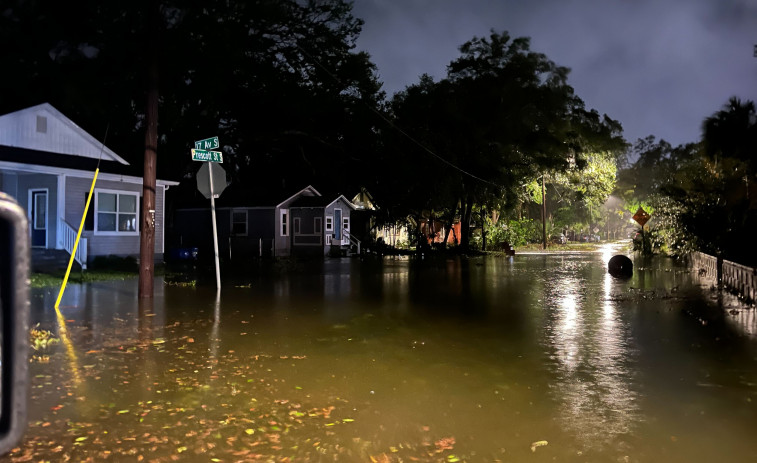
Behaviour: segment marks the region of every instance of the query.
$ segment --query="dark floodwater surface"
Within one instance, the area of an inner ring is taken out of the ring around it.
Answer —
[[[609,246],[602,252],[431,261],[342,259],[306,264],[283,274],[225,286],[218,301],[214,288],[169,286],[158,279],[154,301],[139,303],[135,281],[95,283],[68,287],[59,316],[53,308],[57,289],[33,291],[33,321],[62,339],[47,352],[34,352],[29,429],[23,442],[6,458],[12,461],[348,461],[400,461],[757,462],[757,322],[754,312],[667,259],[636,260],[633,278],[621,281],[606,274],[606,263],[617,250]]]

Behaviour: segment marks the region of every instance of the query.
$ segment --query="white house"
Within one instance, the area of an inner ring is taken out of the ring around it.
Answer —
[[[0,116],[0,190],[15,198],[28,214],[32,248],[64,250],[71,253],[95,170],[99,164],[100,170],[76,258],[84,268],[93,257],[103,255],[138,256],[140,243],[139,231],[142,184],[142,177],[127,174],[128,163],[49,104],[45,103]],[[155,259],[162,259],[164,251],[164,226],[165,192],[178,182],[157,180],[155,220],[156,231],[155,242]]]

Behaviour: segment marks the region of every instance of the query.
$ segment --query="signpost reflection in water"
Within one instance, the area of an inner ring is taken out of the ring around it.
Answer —
[[[456,461],[664,461],[668,462],[749,461],[757,451],[752,435],[757,431],[757,346],[754,314],[667,259],[635,260],[633,277],[624,281],[607,275],[606,263],[619,250],[610,248],[596,254],[518,255],[513,258],[443,259],[328,260],[307,264],[286,274],[225,287],[220,301],[214,288],[165,287],[149,309],[139,309],[135,281],[87,284],[71,290],[61,308],[81,367],[78,381],[90,386],[77,388],[63,348],[50,353],[50,364],[31,364],[34,383],[29,434],[9,459],[97,459],[118,455],[142,456],[145,461],[271,459],[361,461]],[[33,318],[44,329],[57,330],[46,290],[33,296]],[[75,397],[83,389],[89,397]]]

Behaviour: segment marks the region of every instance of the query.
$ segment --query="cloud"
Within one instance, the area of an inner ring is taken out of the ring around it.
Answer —
[[[630,142],[652,133],[675,144],[698,140],[702,120],[719,109],[729,96],[737,95],[744,99],[757,99],[757,58],[752,57],[752,47],[757,41],[757,3],[749,0],[728,0],[717,2],[705,0],[546,0],[535,2],[480,0],[357,0],[354,13],[366,21],[358,46],[371,54],[389,95],[415,82],[420,74],[427,73],[438,79],[446,75],[446,65],[458,56],[458,46],[475,36],[488,35],[490,30],[510,32],[512,36],[532,37],[532,49],[544,53],[557,64],[571,68],[569,82],[587,105],[622,122]]]

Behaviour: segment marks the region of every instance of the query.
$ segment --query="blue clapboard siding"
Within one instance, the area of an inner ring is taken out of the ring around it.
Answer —
[[[100,255],[138,256],[140,251],[140,235],[97,235],[91,230],[85,230],[81,235],[88,238],[90,258]],[[91,186],[92,178],[66,177],[65,220],[75,228],[79,227],[87,195]],[[164,252],[164,219],[163,200],[165,192],[163,188],[159,187],[156,189],[155,240],[155,248],[156,258],[160,258]],[[134,183],[109,181],[98,179],[95,189],[102,189],[141,193],[143,185]],[[94,197],[89,207],[94,212]],[[140,208],[138,220],[141,220],[141,212]]]

